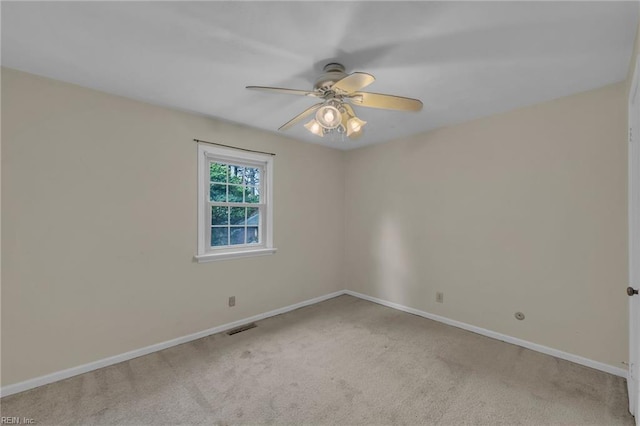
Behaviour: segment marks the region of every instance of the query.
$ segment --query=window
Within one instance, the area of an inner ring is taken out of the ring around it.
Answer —
[[[273,157],[269,155],[216,147],[200,143],[198,147],[199,204],[198,219],[198,252],[195,258],[200,262],[240,257],[270,254],[275,252],[272,241],[272,177]]]

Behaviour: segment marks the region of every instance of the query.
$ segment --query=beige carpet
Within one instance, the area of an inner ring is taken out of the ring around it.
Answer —
[[[216,335],[2,399],[2,416],[32,417],[39,424],[127,424],[131,425],[190,424],[384,424],[495,425],[499,424],[632,425],[633,421],[626,408],[626,382],[621,378],[348,296],[340,297],[259,322],[258,327],[232,336]]]

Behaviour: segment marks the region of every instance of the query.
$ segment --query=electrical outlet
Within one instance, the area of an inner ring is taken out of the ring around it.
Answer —
[[[436,295],[436,302],[441,303],[443,303],[444,296],[443,292],[437,292]]]
[[[234,307],[236,303],[236,299],[235,296],[230,296],[228,300],[228,306],[230,307]]]

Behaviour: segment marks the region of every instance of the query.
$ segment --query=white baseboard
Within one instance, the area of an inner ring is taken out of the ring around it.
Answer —
[[[486,329],[416,309],[395,303],[349,290],[345,290],[343,293],[356,297],[402,311],[413,314],[485,336],[519,346],[562,359],[625,378],[627,378],[627,370],[600,362],[531,342]]]
[[[261,320],[297,309],[306,306],[318,303],[344,294],[344,291],[338,291],[281,308],[229,323],[167,341],[92,362],[17,383],[5,386],[0,389],[0,398],[68,378],[115,364],[198,339],[211,335],[226,331],[248,323]]]
[[[110,357],[6,386],[0,389],[0,397],[4,397],[105,367],[185,343],[228,330],[252,322],[264,319],[346,294],[366,300],[395,309],[433,320],[502,341],[526,348],[625,378],[627,377],[627,370],[579,356],[496,332],[388,301],[349,290],[342,290],[267,312],[188,335]]]

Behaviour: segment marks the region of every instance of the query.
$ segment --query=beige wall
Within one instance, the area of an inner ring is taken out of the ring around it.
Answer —
[[[157,343],[319,296],[344,288],[342,253],[335,248],[343,245],[344,176],[342,152],[202,117],[162,108],[7,69],[2,69],[2,385],[6,385]],[[193,137],[276,153],[274,178],[276,255],[199,264],[192,261],[196,248],[196,146]],[[235,294],[238,306],[227,308],[227,297]]]
[[[608,87],[396,141],[348,152],[346,162],[346,282],[349,289],[547,346],[622,368],[627,358],[627,297],[624,292],[627,283],[626,104],[625,82]],[[435,293],[444,291],[444,304],[435,303]],[[527,318],[520,322],[513,317],[516,311],[524,312]]]

